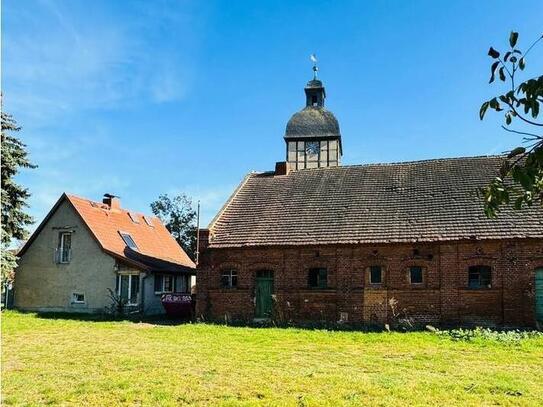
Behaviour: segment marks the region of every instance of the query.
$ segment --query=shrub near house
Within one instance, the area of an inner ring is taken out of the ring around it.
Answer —
[[[96,202],[64,193],[19,253],[20,259],[15,281],[15,307],[24,310],[73,312],[101,312],[112,305],[109,290],[124,301],[130,310],[153,314],[164,312],[159,297],[164,293],[175,292],[190,293],[190,277],[195,275],[195,265],[169,233],[158,218],[139,214],[121,208],[119,198],[107,194],[102,202]]]

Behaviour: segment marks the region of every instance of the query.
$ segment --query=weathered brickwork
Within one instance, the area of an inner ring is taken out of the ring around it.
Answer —
[[[337,321],[342,318],[355,323],[391,323],[396,315],[411,317],[418,323],[453,325],[473,324],[526,326],[535,324],[534,278],[536,268],[543,267],[543,239],[513,239],[509,240],[468,241],[420,244],[345,245],[251,248],[206,248],[204,243],[198,274],[197,314],[212,319],[252,319],[255,315],[255,279],[258,270],[273,270],[274,313],[285,320],[302,321]],[[491,288],[468,289],[468,266],[485,265],[491,267]],[[308,289],[308,271],[314,267],[327,268],[327,289]],[[220,273],[226,269],[236,269],[238,277],[237,288],[220,288]],[[383,267],[383,280],[381,284],[369,284],[369,268],[372,264]],[[423,270],[422,284],[412,285],[409,278],[410,266],[420,266]]]

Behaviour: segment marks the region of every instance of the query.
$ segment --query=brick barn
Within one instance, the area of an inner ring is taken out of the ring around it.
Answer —
[[[198,275],[197,313],[209,319],[245,320],[275,318],[291,321],[347,321],[351,323],[388,323],[404,315],[420,323],[440,324],[533,325],[543,320],[543,208],[533,207],[518,211],[505,207],[497,219],[486,219],[481,201],[474,192],[494,178],[505,157],[489,156],[443,159],[398,163],[341,166],[342,142],[338,123],[333,114],[324,108],[325,88],[315,76],[306,86],[306,107],[292,116],[286,127],[286,161],[277,163],[274,171],[247,175],[200,237],[201,254]]]

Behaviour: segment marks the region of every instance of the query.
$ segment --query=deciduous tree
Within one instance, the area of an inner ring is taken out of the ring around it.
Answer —
[[[507,84],[507,91],[483,103],[479,112],[481,121],[485,116],[486,112],[490,109],[503,114],[504,120],[502,127],[505,131],[519,135],[524,136],[524,145],[511,150],[498,175],[487,187],[481,189],[480,193],[484,198],[485,212],[488,217],[496,217],[502,205],[512,204],[517,210],[526,205],[543,204],[543,122],[539,121],[540,106],[543,101],[543,76],[538,75],[519,83],[518,78],[519,73],[525,70],[528,63],[527,55],[543,40],[543,34],[538,38],[524,51],[517,47],[519,37],[518,33],[513,31],[509,37],[509,48],[504,52],[500,52],[491,46],[487,54],[492,58],[490,83],[494,82],[496,78]]]
[[[151,203],[151,211],[163,222],[165,226],[179,244],[193,260],[196,248],[196,212],[192,207],[192,200],[184,194],[178,195],[171,197],[164,193],[155,201]]]

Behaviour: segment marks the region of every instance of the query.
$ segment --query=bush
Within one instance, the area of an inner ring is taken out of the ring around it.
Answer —
[[[457,341],[474,341],[480,339],[509,344],[516,344],[523,340],[532,338],[543,337],[543,332],[522,330],[505,330],[501,331],[478,327],[474,329],[461,329],[463,328],[447,330],[435,330],[436,334]]]

